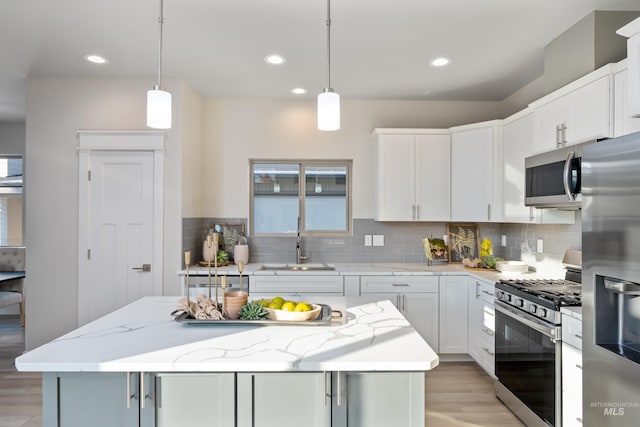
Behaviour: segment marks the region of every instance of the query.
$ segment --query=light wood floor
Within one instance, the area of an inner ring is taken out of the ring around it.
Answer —
[[[425,427],[461,426],[470,427],[522,427],[523,425],[493,394],[493,381],[474,363],[442,363],[436,369],[427,373],[425,382],[426,400]],[[24,351],[24,330],[20,325],[19,316],[0,316],[0,427],[42,426],[41,374],[35,373],[16,372],[13,360]]]

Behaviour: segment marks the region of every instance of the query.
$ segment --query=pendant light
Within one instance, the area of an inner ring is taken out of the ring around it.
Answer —
[[[169,92],[162,90],[162,52],[163,30],[164,17],[163,12],[163,0],[160,0],[160,7],[158,20],[159,26],[158,70],[158,76],[157,83],[153,88],[147,92],[147,126],[152,128],[161,129],[170,129],[172,118],[172,98]]]
[[[340,96],[331,87],[330,56],[330,28],[331,24],[330,11],[330,0],[327,0],[327,17],[326,21],[327,31],[327,85],[318,96],[317,101],[317,121],[319,130],[328,131],[332,131],[340,129]]]

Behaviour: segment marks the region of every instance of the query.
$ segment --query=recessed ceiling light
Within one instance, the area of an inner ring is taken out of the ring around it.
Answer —
[[[286,59],[283,57],[279,55],[275,54],[267,55],[264,59],[266,63],[273,65],[280,65],[285,63]]]
[[[452,62],[451,61],[449,58],[444,57],[440,57],[433,59],[429,64],[435,67],[440,67],[448,65]]]
[[[303,88],[293,88],[291,92],[297,95],[301,95],[307,93],[307,90]]]
[[[89,62],[96,64],[107,64],[109,61],[105,58],[99,55],[93,54],[88,54],[84,56],[84,59]]]

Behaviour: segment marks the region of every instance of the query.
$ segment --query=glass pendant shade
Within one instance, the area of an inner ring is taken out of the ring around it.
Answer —
[[[324,89],[324,91],[317,96],[317,124],[319,130],[328,131],[332,131],[340,129],[340,96],[331,89]]]
[[[154,88],[154,89],[147,91],[147,126],[152,128],[161,129],[170,129],[172,124],[172,103],[171,105],[172,98],[170,93],[165,91]]]

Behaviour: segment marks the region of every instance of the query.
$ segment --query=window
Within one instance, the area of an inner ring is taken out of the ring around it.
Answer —
[[[22,193],[22,158],[15,156],[2,156],[0,159],[0,246],[18,246],[22,245],[22,206],[23,202]]]
[[[351,204],[350,187],[351,161],[264,161],[252,160],[251,165],[251,234],[285,234],[296,233],[298,229],[306,234],[343,234],[351,232]]]

